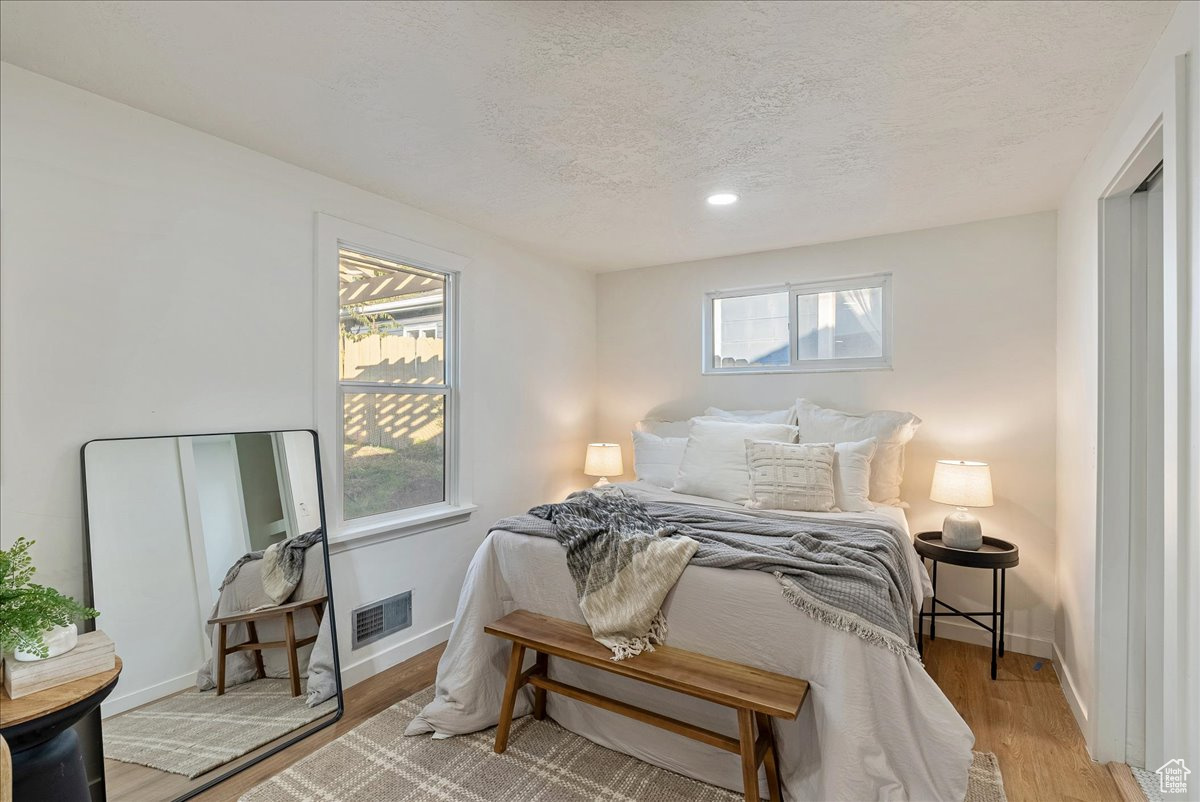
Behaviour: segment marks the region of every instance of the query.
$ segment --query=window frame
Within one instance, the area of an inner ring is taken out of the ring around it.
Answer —
[[[470,481],[463,470],[464,460],[461,432],[461,325],[460,287],[462,274],[469,262],[466,257],[318,212],[316,221],[315,274],[315,408],[322,449],[330,458],[322,459],[329,544],[334,552],[465,522],[476,508],[470,501]],[[338,262],[342,248],[445,276],[444,339],[445,343],[443,384],[438,385],[343,381],[339,363],[340,302]],[[445,492],[443,501],[346,520],[343,493],[344,453],[344,397],[347,392],[399,395],[435,394],[444,397],[444,470]]]
[[[892,275],[888,272],[833,279],[779,284],[705,292],[702,319],[702,375],[720,375],[784,373],[855,372],[857,371],[892,370],[893,339]],[[798,359],[798,315],[797,300],[799,296],[823,292],[831,292],[869,288],[881,288],[881,300],[883,349],[881,356],[826,359]],[[715,349],[714,336],[715,302],[720,299],[784,293],[788,293],[788,334],[789,364],[776,366],[748,366],[718,367],[713,364]]]

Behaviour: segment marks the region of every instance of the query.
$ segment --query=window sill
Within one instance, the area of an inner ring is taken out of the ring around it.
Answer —
[[[702,375],[773,374],[822,373],[841,372],[889,371],[894,369],[891,364],[852,364],[840,363],[840,364],[773,367],[702,368]]]
[[[470,503],[457,505],[439,504],[383,518],[360,522],[344,524],[340,532],[328,538],[329,550],[331,554],[380,543],[466,522],[478,507]]]

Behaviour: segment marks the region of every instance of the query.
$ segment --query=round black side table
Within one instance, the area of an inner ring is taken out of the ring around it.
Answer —
[[[0,731],[12,751],[13,800],[55,800],[59,802],[90,802],[90,796],[78,739],[72,726],[92,711],[111,693],[117,682],[122,666],[119,656],[112,669],[12,700],[0,688]]]
[[[932,578],[933,594],[928,612],[922,607],[918,618],[919,650],[923,655],[924,631],[924,617],[930,617],[930,640],[936,639],[936,621],[939,616],[962,617],[991,633],[991,678],[995,681],[997,670],[997,657],[1004,656],[1005,591],[1007,570],[1019,564],[1019,551],[1016,545],[1000,539],[985,536],[980,550],[965,550],[944,545],[941,531],[918,532],[913,545],[923,561],[927,559],[933,562]],[[937,579],[939,562],[966,567],[992,569],[992,607],[990,611],[962,612],[937,598]],[[974,616],[991,616],[990,626]],[[938,606],[946,608],[949,612],[938,612]],[[1000,598],[997,604],[997,589]]]

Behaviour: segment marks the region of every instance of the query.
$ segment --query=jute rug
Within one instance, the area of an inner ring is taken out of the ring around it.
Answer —
[[[1156,772],[1141,768],[1131,766],[1131,771],[1140,789],[1148,802],[1168,802],[1172,796],[1178,798],[1177,792],[1163,792],[1159,776]]]
[[[437,741],[427,736],[407,738],[402,734],[410,721],[433,697],[432,686],[378,714],[244,795],[240,802],[350,802],[423,802],[430,799],[445,802],[614,802],[735,802],[744,796],[687,778],[597,745],[558,726],[550,720],[536,721],[529,715],[514,722],[507,751],[499,756],[492,751],[494,729]],[[995,755],[976,752],[966,802],[1006,802]]]
[[[102,726],[104,757],[119,761],[137,764],[192,778],[230,761],[337,709],[336,697],[309,709],[305,703],[305,696],[291,697],[288,679],[260,679],[230,688],[220,697],[213,691],[186,691],[105,720]]]

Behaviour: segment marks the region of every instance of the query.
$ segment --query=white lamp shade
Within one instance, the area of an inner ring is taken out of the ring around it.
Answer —
[[[620,445],[615,443],[590,443],[587,448],[584,472],[588,476],[606,477],[619,476],[624,473],[621,449]]]
[[[938,460],[935,466],[930,498],[934,502],[963,507],[986,507],[994,505],[989,464],[982,462],[947,460]]]

